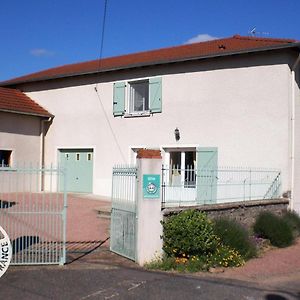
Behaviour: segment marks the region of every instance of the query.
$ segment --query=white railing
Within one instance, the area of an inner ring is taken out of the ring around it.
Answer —
[[[279,170],[271,169],[232,167],[220,167],[217,169],[203,169],[199,170],[189,167],[184,169],[176,167],[171,168],[167,166],[163,166],[162,173],[162,207],[186,206],[232,202],[253,200],[268,199],[279,197],[281,184],[281,175]]]

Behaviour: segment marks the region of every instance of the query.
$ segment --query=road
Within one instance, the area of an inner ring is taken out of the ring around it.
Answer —
[[[297,290],[298,282],[287,284],[288,288],[281,288],[277,289],[246,282],[229,279],[212,277],[204,274],[200,276],[182,275],[158,272],[150,272],[137,267],[132,268],[124,266],[118,266],[94,262],[90,263],[76,263],[61,267],[57,266],[40,267],[10,267],[6,274],[0,280],[0,299],[22,299],[26,300],[45,299],[76,299],[80,300],[89,299],[112,299],[116,300],[123,299],[182,299],[186,300],[191,299],[226,299],[230,300],[239,299],[253,300],[260,299],[270,300],[291,299],[300,299],[300,289]]]

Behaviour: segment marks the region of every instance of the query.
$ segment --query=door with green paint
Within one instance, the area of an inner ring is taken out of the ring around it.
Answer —
[[[214,147],[197,147],[197,158],[196,156],[197,163],[197,202],[200,204],[205,204],[216,203],[217,195],[217,178],[218,156],[218,148]]]
[[[92,193],[93,189],[93,149],[59,149],[59,158],[61,167],[65,168],[67,172],[64,180],[60,181],[60,190],[63,190],[64,184],[66,184],[66,192]]]

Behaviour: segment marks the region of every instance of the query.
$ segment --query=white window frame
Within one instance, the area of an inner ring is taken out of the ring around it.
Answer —
[[[126,112],[125,117],[144,116],[150,116],[150,108],[149,89],[149,78],[145,78],[136,80],[126,82],[126,105],[125,103],[126,108]],[[146,110],[145,105],[145,98],[143,103],[144,109],[140,111],[135,111],[134,108],[134,101],[132,101],[134,90],[133,86],[134,84],[138,84],[141,83],[147,83],[148,85],[148,95],[147,93],[148,101],[148,107]]]
[[[181,153],[181,164],[180,168],[185,170],[185,158],[186,152],[197,152],[197,148],[200,145],[196,144],[181,144],[179,145],[165,145],[160,147],[161,150],[163,154],[164,161],[164,165],[168,168],[173,168],[170,164],[170,152],[177,152]],[[183,171],[180,176],[181,183],[184,184],[185,179],[185,175]],[[196,168],[197,164],[197,157],[194,163],[194,168]],[[169,178],[166,178],[166,183],[169,184]]]

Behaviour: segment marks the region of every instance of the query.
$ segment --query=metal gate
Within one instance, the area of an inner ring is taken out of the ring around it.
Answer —
[[[110,242],[110,250],[118,254],[133,260],[136,260],[136,233],[137,229],[136,222],[136,206],[137,184],[137,168],[134,166],[117,166],[113,168],[112,197],[111,229]]]
[[[21,167],[15,168],[2,168],[0,170],[0,224],[9,235],[12,244],[13,256],[10,264],[18,265],[29,264],[64,264],[66,261],[66,219],[67,197],[66,192],[58,192],[59,185],[60,181],[64,175],[64,171],[58,168]]]

